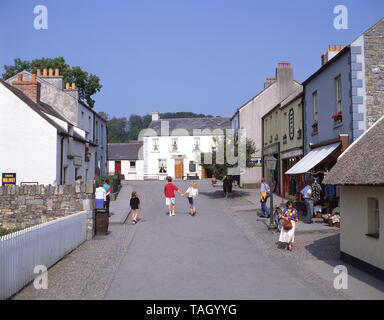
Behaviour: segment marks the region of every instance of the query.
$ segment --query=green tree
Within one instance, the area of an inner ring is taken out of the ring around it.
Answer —
[[[88,72],[84,71],[78,66],[70,67],[65,61],[64,57],[58,57],[54,58],[47,58],[35,59],[31,61],[24,60],[24,61],[18,58],[14,59],[14,65],[4,65],[5,72],[2,75],[2,79],[6,80],[7,79],[24,70],[35,73],[37,69],[51,68],[53,69],[58,68],[61,74],[64,78],[64,82],[75,83],[79,91],[79,99],[93,109],[95,102],[91,97],[91,96],[100,91],[102,87],[99,77],[93,74],[88,74]]]
[[[237,138],[233,139],[227,138],[226,134],[222,137],[213,137],[213,144],[212,151],[206,154],[201,153],[201,164],[204,168],[212,173],[213,177],[221,179],[225,177],[225,176],[229,176],[228,171],[229,168],[233,168],[238,166],[238,164],[232,164],[228,163],[227,156],[227,150],[233,150],[234,157],[238,157],[238,152],[239,148]],[[252,155],[256,152],[255,144],[252,140],[247,138],[246,141],[246,168],[253,167],[251,160]],[[220,151],[224,156],[224,161],[217,161],[218,145],[225,149]],[[208,159],[212,159],[212,161],[208,161]],[[225,162],[223,163],[216,163],[218,162]],[[227,143],[224,142],[227,141]]]

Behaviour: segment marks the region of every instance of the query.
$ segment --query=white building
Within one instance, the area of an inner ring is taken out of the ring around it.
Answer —
[[[123,174],[125,180],[143,180],[144,174],[144,162],[142,156],[142,150],[143,142],[139,141],[131,141],[127,143],[114,143],[108,144],[108,174],[112,174],[116,175],[119,173]]]
[[[1,173],[16,173],[16,184],[28,183],[49,185],[64,184],[74,184],[76,176],[81,176],[85,179],[94,180],[94,149],[95,145],[86,141],[86,132],[70,123],[51,106],[41,101],[41,86],[35,75],[31,75],[31,81],[25,81],[22,74],[19,74],[17,80],[10,85],[5,82],[0,82],[0,169]]]
[[[218,117],[214,118],[191,118],[169,119],[160,119],[158,111],[152,112],[152,121],[144,134],[140,137],[143,141],[144,179],[158,179],[163,180],[167,175],[177,179],[182,179],[195,178],[202,179],[206,177],[206,172],[199,164],[201,153],[208,153],[212,152],[212,147],[214,143],[213,138],[223,136],[225,129],[231,129],[231,124],[230,119]]]
[[[87,106],[79,100],[79,93],[73,82],[71,86],[67,83],[65,87],[63,77],[59,73],[59,69],[51,70],[43,69],[43,74],[38,68],[36,79],[40,86],[40,101],[48,105],[66,121],[74,127],[81,129],[85,132],[85,140],[94,145],[94,149],[92,154],[93,168],[93,172],[88,172],[88,179],[93,179],[95,174],[102,176],[106,174],[107,148],[107,122],[100,115],[91,108]],[[32,73],[25,70],[6,80],[8,84],[12,85],[17,79],[20,74],[26,82],[32,80]],[[84,172],[82,175],[84,182],[87,175]]]

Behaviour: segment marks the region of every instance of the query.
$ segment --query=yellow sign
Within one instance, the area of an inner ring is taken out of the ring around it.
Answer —
[[[16,173],[3,173],[2,176],[2,186],[9,186],[16,185]]]

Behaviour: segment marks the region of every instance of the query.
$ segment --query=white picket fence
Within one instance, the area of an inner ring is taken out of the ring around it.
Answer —
[[[34,280],[37,275],[33,273],[36,265],[44,265],[47,269],[50,267],[86,240],[87,224],[87,212],[80,212],[75,214],[54,220],[47,223],[35,226],[1,237],[0,238],[0,300],[7,299]],[[48,284],[49,282],[49,271],[48,273]]]

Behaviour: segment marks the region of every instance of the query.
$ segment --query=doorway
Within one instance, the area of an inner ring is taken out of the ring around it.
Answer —
[[[182,179],[184,174],[184,164],[183,159],[175,159],[175,179]]]

